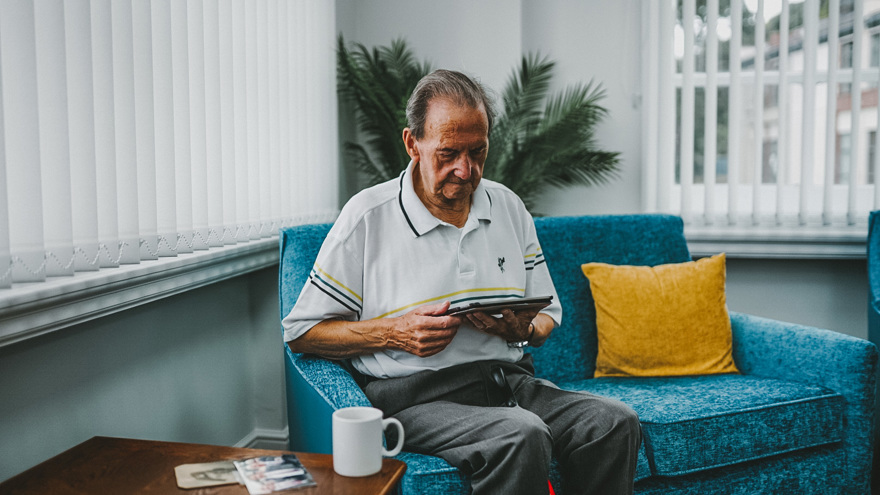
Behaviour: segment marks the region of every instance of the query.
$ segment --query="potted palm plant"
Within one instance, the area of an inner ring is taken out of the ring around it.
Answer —
[[[599,83],[575,84],[553,95],[548,94],[555,62],[532,53],[523,57],[521,64],[512,73],[501,95],[501,107],[490,135],[491,150],[484,171],[484,177],[503,183],[519,195],[531,211],[542,189],[548,186],[592,185],[605,182],[616,175],[620,153],[597,149],[595,127],[608,113],[599,103],[606,94]],[[419,62],[402,39],[393,40],[390,46],[370,49],[357,42],[349,48],[340,36],[337,51],[338,86],[340,94],[354,106],[361,142],[345,142],[345,154],[372,185],[396,177],[410,160],[400,142],[401,131],[406,125],[405,109],[407,100],[419,79],[432,70],[428,62]]]

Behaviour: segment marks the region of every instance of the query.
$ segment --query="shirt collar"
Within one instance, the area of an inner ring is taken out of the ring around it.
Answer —
[[[411,160],[407,167],[400,175],[400,188],[398,198],[400,208],[414,236],[418,237],[444,223],[432,215],[415,192],[413,184],[412,177],[414,167]],[[474,217],[480,220],[491,221],[491,198],[488,191],[481,180],[474,192],[469,217]]]

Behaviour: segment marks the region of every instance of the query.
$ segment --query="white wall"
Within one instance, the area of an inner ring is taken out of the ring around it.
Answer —
[[[0,463],[0,481],[10,477],[96,435],[231,445],[247,440],[256,430],[282,433],[286,425],[284,396],[283,353],[278,315],[277,288],[277,268],[269,268],[9,346],[0,347]]]
[[[559,90],[574,83],[585,83],[592,80],[603,85],[607,97],[600,103],[609,110],[609,117],[597,131],[597,139],[603,149],[620,152],[620,173],[617,179],[608,184],[597,187],[574,187],[548,191],[538,208],[543,214],[558,215],[636,213],[641,211],[640,188],[641,153],[640,144],[641,115],[639,106],[640,78],[640,2],[631,0],[609,2],[569,0],[553,0],[549,2],[523,2],[523,44],[524,52],[539,52],[557,61],[554,89]]]
[[[727,266],[728,277],[727,284],[728,307],[732,310],[812,326],[834,330],[861,338],[867,338],[868,284],[865,260],[772,260],[728,259]]]
[[[464,0],[443,2],[391,0],[337,0],[338,27],[348,41],[358,41],[370,46],[389,43],[392,39],[404,35],[419,57],[431,60],[435,66],[468,71],[499,91],[522,53],[539,51],[557,61],[555,89],[592,79],[603,84],[608,95],[603,103],[609,110],[609,118],[598,131],[598,143],[605,149],[621,152],[620,176],[612,183],[596,187],[574,187],[548,191],[538,205],[539,211],[551,215],[640,213],[641,135],[640,82],[641,4],[640,0],[532,0],[475,2]],[[863,260],[731,260],[728,264],[728,302],[731,310],[836,330],[866,339],[867,335],[867,280]],[[351,123],[351,115],[342,115],[339,121]]]
[[[420,59],[430,61],[433,68],[454,68],[476,76],[489,87],[500,89],[520,57],[522,13],[519,0],[445,0],[441,2],[422,0],[381,0],[377,1],[337,0],[337,25],[347,41],[358,41],[368,46],[387,45],[394,39],[404,37]]]

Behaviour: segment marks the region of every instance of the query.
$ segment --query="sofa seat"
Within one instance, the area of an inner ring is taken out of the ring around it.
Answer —
[[[819,446],[837,443],[843,440],[843,422],[845,402],[842,395],[818,386],[753,376],[732,374],[688,377],[638,378],[597,378],[557,384],[562,388],[583,391],[620,400],[632,407],[641,419],[644,435],[644,449],[652,475],[677,476]]]
[[[639,452],[635,480],[639,481],[653,476],[678,476],[751,461],[780,454],[839,443],[843,435],[842,417],[844,405],[843,396],[821,387],[754,376],[734,375],[658,378],[598,378],[559,383],[561,388],[592,393],[621,400],[631,406],[639,414],[645,437]],[[435,457],[403,452],[398,458],[408,464],[408,470],[402,482],[405,493],[469,493],[467,479],[446,462]],[[551,478],[556,486],[561,486],[561,477],[555,458],[551,468]]]

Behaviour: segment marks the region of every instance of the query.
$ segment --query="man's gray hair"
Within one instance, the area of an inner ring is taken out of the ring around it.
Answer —
[[[495,117],[492,101],[486,90],[479,82],[460,72],[442,69],[438,69],[423,77],[417,84],[407,103],[406,112],[408,126],[416,140],[424,137],[428,106],[431,100],[435,98],[447,98],[461,105],[477,108],[482,104],[486,112],[488,120],[488,131],[491,132]]]

